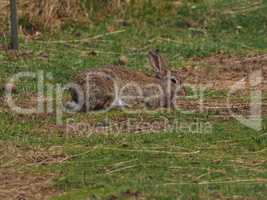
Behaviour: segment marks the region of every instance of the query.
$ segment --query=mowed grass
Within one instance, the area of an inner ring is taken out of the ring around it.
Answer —
[[[28,172],[51,173],[58,174],[53,186],[63,193],[54,199],[74,200],[97,199],[260,199],[264,200],[267,193],[267,158],[266,115],[263,123],[265,128],[258,132],[246,127],[235,120],[219,119],[210,112],[190,114],[182,114],[177,112],[146,114],[126,114],[117,110],[102,114],[63,114],[64,122],[71,117],[76,123],[94,121],[102,123],[108,118],[114,123],[131,118],[140,121],[159,121],[163,118],[170,121],[175,120],[181,125],[191,125],[192,130],[181,128],[154,133],[147,131],[142,134],[116,132],[105,135],[94,134],[89,137],[66,133],[66,127],[57,127],[55,114],[42,116],[35,115],[29,116],[19,115],[11,112],[3,103],[0,107],[0,140],[20,146],[52,148],[60,146],[69,157],[67,161],[49,165],[28,165],[23,169]],[[51,35],[44,33],[41,39],[27,41],[25,37],[21,37],[21,52],[18,57],[4,51],[0,51],[0,84],[4,84],[9,77],[19,72],[29,71],[34,72],[41,70],[54,76],[52,80],[45,79],[45,83],[62,84],[69,83],[73,76],[84,69],[95,68],[108,63],[116,63],[120,55],[128,55],[130,69],[154,73],[149,66],[146,54],[152,48],[159,48],[168,58],[173,69],[179,69],[191,64],[193,57],[205,57],[220,53],[228,55],[244,56],[252,54],[267,53],[267,6],[265,1],[260,2],[240,0],[236,1],[226,0],[185,1],[176,9],[171,9],[169,0],[166,4],[145,4],[143,8],[135,7],[127,12],[108,18],[103,22],[83,28],[75,26],[69,27],[59,34]],[[15,95],[19,102],[24,102],[27,106],[31,106],[30,98],[37,91],[36,80],[26,79],[17,83],[17,91]],[[195,128],[199,123],[203,124],[208,122],[212,125],[211,132],[206,132],[204,127]],[[225,96],[221,92],[211,91],[206,98]],[[0,38],[1,44],[7,44],[7,38]],[[127,26],[120,24],[120,19],[127,20]],[[14,170],[19,166],[13,166]]]

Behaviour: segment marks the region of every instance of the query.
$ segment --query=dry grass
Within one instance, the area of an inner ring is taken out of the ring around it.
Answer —
[[[95,0],[36,0],[17,0],[18,10],[18,15],[20,19],[25,19],[27,23],[31,24],[40,29],[46,29],[51,31],[56,30],[66,23],[70,23],[75,22],[81,24],[87,23],[91,20],[98,21],[104,20],[111,15],[121,13],[122,15],[128,12],[128,7],[138,12],[143,12],[145,6],[150,5],[148,0],[101,0],[103,1]],[[9,6],[9,0],[0,0],[0,32],[8,30]],[[160,0],[155,0],[152,4],[164,12],[165,10],[159,8],[163,8],[168,3],[172,3],[174,8],[181,5],[181,1],[176,1],[164,2]]]
[[[27,19],[30,23],[40,27],[45,28],[51,30],[59,28],[64,23],[68,21],[74,21],[82,23],[87,22],[88,18],[86,9],[81,5],[80,0],[70,0],[72,1],[66,0],[19,0],[18,3],[18,14],[19,18],[23,18]],[[6,22],[9,15],[9,0],[0,0],[0,24],[7,24]]]
[[[0,141],[0,199],[5,199],[16,200],[21,199],[33,200],[37,199],[42,200],[47,200],[59,194],[59,191],[53,186],[53,181],[58,175],[54,173],[38,172],[30,172],[26,170],[33,166],[38,167],[54,164],[59,164],[65,161],[69,158],[63,151],[62,146],[54,146],[47,149],[42,148],[38,147],[27,147],[12,143]]]

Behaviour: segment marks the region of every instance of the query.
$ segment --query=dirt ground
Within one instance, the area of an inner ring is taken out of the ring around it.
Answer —
[[[17,170],[0,170],[0,178],[1,182],[0,191],[0,198],[6,200],[34,200],[38,199],[43,200],[48,200],[52,197],[59,193],[58,192],[57,190],[53,188],[52,184],[51,184],[54,177],[53,175],[36,175],[24,173],[19,173],[15,171]]]
[[[62,151],[61,147],[54,147],[50,149],[32,148],[27,148],[18,146],[14,144],[1,142],[0,145],[1,160],[0,163],[0,199],[7,200],[34,200],[38,199],[43,200],[47,200],[61,192],[57,191],[53,185],[53,180],[59,176],[57,174],[38,172],[38,169],[36,172],[28,171],[29,167],[36,167],[36,169],[41,166],[53,164],[60,163],[66,160],[67,156]]]
[[[247,114],[249,110],[249,104],[252,97],[252,91],[259,90],[262,94],[262,114],[267,116],[267,55],[262,55],[250,56],[241,58],[237,57],[228,57],[224,55],[218,55],[205,58],[196,58],[192,60],[192,65],[185,67],[182,71],[182,75],[184,78],[186,84],[204,88],[204,90],[216,95],[204,96],[202,103],[203,103],[203,110],[216,112],[223,117],[229,114],[229,107],[241,114]],[[186,110],[198,110],[200,104],[199,99],[191,100],[186,99],[179,102],[179,105]],[[232,93],[230,92],[238,84],[242,89]],[[258,79],[254,77],[258,75]],[[259,84],[255,83],[259,82]]]
[[[219,90],[227,90],[231,88],[235,83],[241,80],[247,82],[246,86],[249,87],[248,80],[250,76],[254,72],[260,71],[263,80],[262,81],[261,88],[266,91],[267,89],[267,55],[257,55],[240,58],[241,57],[231,57],[224,55],[217,55],[205,58],[196,58],[192,60],[192,64],[185,67],[182,71],[182,75],[185,79],[186,83],[195,84],[207,84],[210,89]]]

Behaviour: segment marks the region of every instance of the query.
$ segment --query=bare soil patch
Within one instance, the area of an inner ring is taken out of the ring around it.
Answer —
[[[0,142],[0,151],[1,155],[0,168],[0,199],[11,200],[45,200],[50,199],[60,193],[53,185],[53,180],[59,175],[45,172],[32,172],[30,167],[35,167],[59,163],[65,161],[68,157],[63,153],[62,148],[58,147],[52,147],[48,149],[24,147],[17,145],[5,142]]]
[[[186,83],[199,84],[209,84],[211,89],[218,90],[227,90],[237,82],[242,80],[244,81],[248,81],[250,75],[254,72],[258,70],[262,71],[263,82],[261,86],[264,90],[267,90],[267,83],[266,85],[267,77],[267,54],[245,57],[231,57],[224,55],[217,55],[205,58],[196,58],[192,60],[192,65],[185,67],[182,72],[183,77],[186,79]]]
[[[17,172],[16,170],[7,169],[5,170],[0,170],[0,178],[1,182],[0,187],[0,199],[11,200],[47,200],[52,199],[50,198],[54,196],[59,193],[58,192],[55,188],[53,188],[52,182],[55,177],[53,174],[47,175],[36,175],[28,173]]]
[[[218,115],[229,116],[229,109],[239,114],[248,114],[249,112],[251,96],[251,90],[257,89],[262,92],[262,114],[267,116],[267,101],[266,97],[267,91],[267,56],[266,54],[260,55],[244,57],[231,57],[224,55],[217,55],[205,58],[196,58],[192,60],[192,65],[189,66],[183,69],[182,75],[185,79],[185,83],[191,85],[199,87],[205,87],[205,91],[209,90],[216,93],[215,97],[205,96],[202,103],[202,110],[217,112]],[[190,100],[186,99],[179,102],[179,105],[183,108],[189,110],[200,110],[200,100]],[[256,85],[252,85],[258,80],[253,79],[252,76],[255,72],[259,72],[262,80],[260,84]],[[229,94],[230,90],[237,84],[244,84],[243,88],[233,93]],[[216,95],[221,95],[221,97],[216,97]]]

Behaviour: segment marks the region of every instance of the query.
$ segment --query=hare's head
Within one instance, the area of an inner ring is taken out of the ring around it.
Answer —
[[[172,85],[176,88],[180,88],[179,93],[180,95],[185,96],[186,94],[185,89],[183,86],[183,81],[181,75],[179,71],[173,71],[169,69],[167,59],[161,55],[160,54],[159,50],[155,49],[157,50],[151,50],[148,55],[151,66],[152,66],[156,73],[156,78],[157,78],[163,81],[170,80]]]

